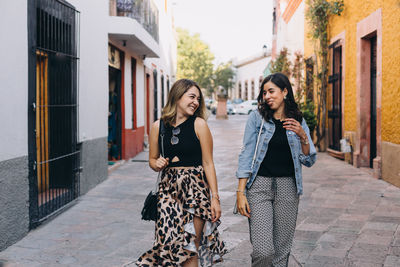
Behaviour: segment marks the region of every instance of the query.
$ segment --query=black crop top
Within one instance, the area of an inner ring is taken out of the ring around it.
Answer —
[[[168,167],[181,167],[198,166],[202,164],[202,153],[199,139],[196,135],[194,127],[194,123],[196,118],[195,116],[190,116],[187,120],[175,127],[169,125],[165,125],[164,144],[164,157],[169,159],[169,163]],[[178,143],[173,145],[171,141],[173,135],[172,132],[174,128],[179,128],[179,134],[174,135],[179,139]],[[176,157],[180,160],[174,163],[173,160]],[[159,143],[161,145],[161,139],[159,135]],[[159,150],[161,152],[161,147],[159,144]]]
[[[294,177],[294,166],[292,156],[287,137],[285,128],[283,128],[283,123],[279,120],[272,118],[275,125],[275,131],[268,145],[268,149],[266,154],[262,162],[258,171],[258,176],[273,177]]]

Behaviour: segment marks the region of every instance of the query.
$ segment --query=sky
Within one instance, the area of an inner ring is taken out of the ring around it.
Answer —
[[[190,34],[199,33],[200,38],[210,46],[211,51],[216,57],[215,64],[226,62],[234,58],[240,60],[261,52],[264,44],[270,49],[272,42],[272,0],[172,0],[175,26],[189,30]]]

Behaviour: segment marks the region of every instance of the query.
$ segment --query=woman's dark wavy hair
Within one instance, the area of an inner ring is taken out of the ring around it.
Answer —
[[[301,123],[303,118],[302,113],[299,109],[298,105],[295,101],[293,92],[291,84],[288,78],[285,74],[277,72],[277,73],[272,74],[265,77],[260,86],[260,90],[259,94],[257,98],[258,104],[258,110],[263,118],[267,121],[272,118],[275,111],[270,108],[266,103],[263,98],[263,90],[266,83],[270,81],[280,88],[282,92],[286,88],[288,92],[285,100],[284,98],[285,107],[284,111],[287,118],[293,118]]]

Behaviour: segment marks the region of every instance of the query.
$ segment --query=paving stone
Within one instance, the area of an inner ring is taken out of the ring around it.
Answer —
[[[382,267],[382,264],[372,263],[367,261],[363,261],[359,260],[360,261],[351,261],[345,264],[347,265],[344,266],[349,267]]]
[[[371,222],[378,222],[391,223],[398,224],[399,220],[400,222],[400,217],[395,217],[381,216],[370,216],[372,217],[368,220]],[[400,216],[400,214],[398,215]]]
[[[354,241],[358,238],[358,234],[353,232],[340,232],[328,231],[328,232],[323,234],[318,241],[321,242],[325,241],[326,242],[356,242]]]
[[[319,231],[308,231],[296,230],[295,233],[295,239],[305,241],[309,241],[316,242],[323,233]]]
[[[306,224],[315,224],[324,225],[328,226],[334,223],[338,218],[336,216],[326,217],[328,216],[323,217],[319,216],[306,216],[304,222]]]
[[[318,247],[320,248],[316,248],[311,254],[311,257],[316,256],[322,256],[333,257],[338,258],[342,260],[346,257],[348,250],[346,249],[332,248],[328,248]]]
[[[349,214],[345,213],[340,215],[339,220],[354,221],[365,221],[369,220],[370,215],[366,214]]]
[[[310,267],[319,267],[323,266],[330,267],[335,267],[344,266],[344,260],[341,258],[325,256],[313,255],[306,261],[305,266]]]
[[[356,243],[351,249],[348,255],[349,259],[353,261],[356,261],[360,260],[371,263],[378,264],[383,264],[385,260],[388,251],[388,247],[386,246],[371,244]]]
[[[400,247],[393,247],[393,246],[389,248],[389,253],[387,254],[400,257]]]
[[[332,225],[331,229],[337,228],[346,229],[353,231],[353,230],[358,232],[362,229],[365,224],[365,221],[351,220],[338,220]]]
[[[390,236],[382,236],[374,234],[363,233],[357,238],[356,242],[359,243],[373,244],[389,246],[392,242],[392,239],[394,239]]]
[[[310,231],[323,232],[327,230],[329,226],[324,224],[318,224],[308,223],[304,223],[300,225],[295,229],[297,230],[306,231]]]
[[[389,230],[396,231],[398,224],[394,223],[390,223],[376,222],[368,222],[364,225],[363,229],[383,230]]]
[[[384,263],[384,267],[396,267],[400,266],[400,257],[398,256],[388,255],[390,256],[387,256],[385,261]]]
[[[315,242],[303,241],[296,239],[295,239],[293,244],[292,247],[292,253],[298,262],[304,265],[309,256],[312,252],[317,246],[317,243]]]
[[[400,246],[400,237],[394,237],[393,241],[392,246]]]

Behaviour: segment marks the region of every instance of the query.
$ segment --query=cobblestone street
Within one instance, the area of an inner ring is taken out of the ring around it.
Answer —
[[[304,179],[304,194],[301,198],[295,238],[290,259],[289,266],[400,266],[400,189],[380,180],[374,179],[368,169],[358,169],[344,162],[331,157],[324,153],[319,153],[316,164],[310,169],[303,167]],[[0,266],[25,266],[134,266],[133,262],[138,258],[140,254],[151,247],[153,237],[154,223],[140,220],[140,211],[147,193],[154,185],[157,174],[148,168],[147,153],[143,152],[132,161],[126,162],[111,172],[108,179],[77,200],[74,205],[56,217],[30,232],[26,237],[0,253]],[[214,154],[222,207],[222,224],[220,228],[229,251],[224,262],[217,265],[227,267],[250,266],[251,246],[249,240],[247,220],[241,216],[232,214],[237,183],[235,172],[245,124],[247,116],[229,116],[229,120],[217,121],[213,115],[208,121],[214,137]]]

